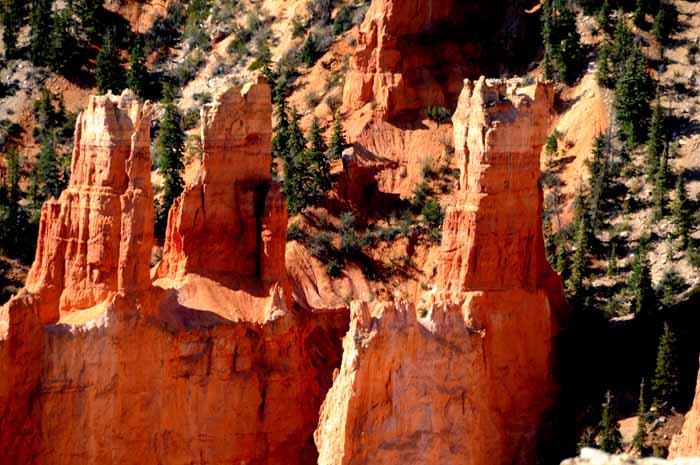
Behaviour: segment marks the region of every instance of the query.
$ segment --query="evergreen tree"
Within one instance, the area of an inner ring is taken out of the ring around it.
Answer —
[[[642,28],[645,23],[645,14],[643,2],[642,0],[637,0],[635,9],[633,15],[633,22],[637,27]]]
[[[626,61],[624,69],[617,82],[615,93],[615,100],[616,116],[621,128],[623,137],[629,146],[634,146],[643,141],[647,130],[649,117],[651,112],[649,102],[653,96],[654,92],[652,80],[646,70],[647,62],[639,47],[634,47],[632,53]]]
[[[597,23],[600,28],[607,30],[609,26],[609,18],[611,13],[611,9],[608,0],[604,0],[596,14]]]
[[[318,53],[315,42],[314,37],[311,32],[307,37],[301,49],[299,59],[310,68],[315,63],[318,58]]]
[[[289,210],[292,215],[297,214],[307,206],[304,194],[304,189],[307,182],[307,176],[308,172],[304,164],[306,142],[303,134],[299,126],[299,115],[294,107],[291,112],[291,119],[289,125],[287,149],[285,152],[284,163],[284,178],[283,191],[287,200]]]
[[[126,84],[128,88],[138,95],[144,97],[147,92],[149,84],[149,75],[145,63],[145,54],[143,48],[142,40],[137,40],[134,45],[131,51]]]
[[[653,29],[654,36],[659,42],[663,42],[667,41],[672,31],[673,27],[673,21],[671,13],[667,11],[667,7],[663,6],[659,9],[655,19]]]
[[[596,64],[597,70],[597,74],[596,74],[598,83],[603,87],[610,88],[613,82],[608,62],[610,53],[610,48],[608,44],[604,43],[599,48],[597,60]]]
[[[332,159],[341,159],[342,153],[348,145],[346,140],[340,112],[336,112],[329,147],[329,157]]]
[[[101,32],[102,23],[100,20],[100,16],[103,0],[69,0],[69,9],[76,14],[81,24],[82,28],[91,39],[95,39]]]
[[[3,0],[0,4],[2,7],[3,41],[5,48],[5,59],[11,59],[17,57],[17,38],[19,31],[23,24],[24,20],[24,0]]]
[[[75,38],[71,34],[71,28],[73,24],[72,16],[69,10],[63,10],[56,14],[51,35],[51,42],[48,60],[48,64],[54,71],[67,75],[76,71],[79,67],[78,48],[78,44]]]
[[[108,33],[105,38],[104,42],[98,53],[96,60],[96,69],[95,74],[97,86],[100,94],[105,94],[110,90],[117,95],[123,90],[125,78],[120,56],[119,51],[114,42],[112,33]]]
[[[544,0],[542,10],[542,35],[545,51],[543,62],[543,71],[546,79],[551,79],[555,73],[561,81],[567,84],[572,84],[579,72],[581,54],[580,43],[580,35],[577,30],[575,16],[565,0]]]
[[[652,285],[651,272],[646,243],[645,245],[640,243],[634,261],[630,278],[630,283],[632,298],[632,311],[638,315],[647,315],[655,311],[657,304],[656,296]]]
[[[648,436],[647,427],[647,410],[645,400],[645,391],[644,393],[645,384],[643,378],[640,385],[640,390],[637,416],[638,414],[638,421],[637,430],[633,439],[633,448],[639,452],[640,456],[644,456],[645,444]]]
[[[633,33],[628,29],[624,13],[621,9],[617,15],[618,18],[613,36],[613,42],[610,51],[610,58],[612,65],[612,77],[615,81],[624,71],[626,62],[632,51],[635,47]]]
[[[20,159],[16,147],[10,146],[7,151],[6,157],[7,163],[7,173],[6,182],[7,200],[10,212],[16,211],[19,207],[20,194],[21,194],[19,185],[20,177]]]
[[[614,277],[617,273],[617,260],[616,245],[613,241],[608,262],[607,271],[608,277]]]
[[[58,198],[63,189],[64,185],[61,176],[61,172],[59,162],[55,152],[55,143],[50,137],[43,142],[39,156],[38,163],[38,169],[39,179],[42,185],[43,193],[42,197],[46,199],[53,197]]]
[[[622,438],[612,405],[611,404],[611,394],[609,390],[606,394],[606,399],[603,405],[602,410],[601,420],[599,425],[600,429],[599,435],[600,441],[600,448],[607,453],[613,454],[622,450]]]
[[[326,154],[327,148],[322,136],[320,128],[316,119],[314,118],[310,129],[309,138],[309,148],[306,159],[308,165],[307,169],[311,177],[311,184],[307,190],[307,195],[311,204],[317,204],[331,188],[330,164]]]
[[[182,175],[184,168],[183,160],[185,136],[181,126],[181,116],[175,103],[175,91],[171,84],[165,84],[164,89],[164,95],[161,103],[163,108],[163,116],[160,122],[156,138],[155,153],[159,163],[158,169],[163,178],[163,195],[162,200],[156,212],[156,230],[159,238],[163,238],[168,215],[174,201],[182,192],[184,188],[184,182]]]
[[[52,19],[53,15],[52,8],[53,0],[33,0],[30,21],[31,30],[30,45],[30,56],[32,63],[36,66],[46,66],[50,63],[52,24]]]
[[[684,179],[684,172],[681,172],[677,179],[675,192],[675,196],[673,204],[673,214],[676,231],[676,235],[681,238],[683,249],[687,249],[690,244],[690,234],[692,219],[692,209],[687,197],[687,192]]]
[[[667,187],[669,183],[670,175],[667,156],[662,154],[659,167],[654,180],[654,188],[652,193],[654,204],[654,218],[658,220],[662,218],[667,214],[667,210],[666,206],[667,202]]]
[[[570,270],[570,276],[567,282],[567,287],[569,292],[572,296],[572,301],[580,305],[584,301],[586,294],[585,280],[589,274],[589,261],[588,240],[589,234],[588,227],[588,222],[585,215],[582,215],[578,221],[575,239],[575,249]]]
[[[289,131],[289,119],[287,113],[286,100],[283,98],[276,103],[276,116],[277,120],[273,129],[272,146],[272,162],[271,169],[274,175],[276,175],[277,169],[277,160],[281,160],[285,161],[287,157],[286,152],[288,147]]]
[[[648,178],[654,180],[660,165],[660,161],[666,142],[666,118],[662,107],[658,101],[653,109],[651,121],[648,134],[647,147],[646,171]]]
[[[665,323],[663,333],[660,339],[657,357],[655,372],[652,385],[654,404],[657,408],[677,406],[680,399],[680,375],[679,362],[677,358],[677,342],[675,334],[672,330],[668,323]]]

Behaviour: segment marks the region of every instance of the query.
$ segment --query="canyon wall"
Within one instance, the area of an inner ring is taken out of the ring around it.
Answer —
[[[139,33],[145,33],[150,30],[157,18],[166,16],[169,7],[175,3],[175,0],[108,0],[103,4],[107,10],[112,11],[124,17],[129,23],[133,31]]]
[[[331,372],[339,362],[337,342],[348,324],[341,314],[314,315],[293,307],[288,296],[284,263],[286,207],[269,175],[271,110],[268,85],[262,81],[242,88],[229,89],[203,110],[202,126],[204,153],[200,180],[187,188],[170,212],[166,252],[152,282],[148,273],[153,232],[153,194],[150,188],[149,104],[140,105],[132,95],[95,97],[78,119],[70,185],[60,198],[47,203],[42,213],[40,245],[28,285],[0,311],[0,461],[4,465],[100,463],[105,464],[167,463],[172,464],[308,464],[316,461],[316,451],[311,439],[323,396],[331,382]]]
[[[540,228],[541,192],[538,182],[540,149],[545,140],[553,89],[548,83],[520,89],[519,82],[491,82],[481,79],[475,84],[465,82],[454,119],[455,135],[463,175],[458,204],[448,210],[443,232],[443,252],[437,285],[419,304],[353,304],[350,329],[343,342],[343,362],[322,407],[320,423],[315,435],[321,465],[374,463],[471,464],[530,464],[536,461],[539,430],[557,389],[553,374],[553,341],[566,306],[560,279],[546,264]],[[534,202],[525,210],[518,209],[527,201]],[[519,220],[524,226],[507,229]]]

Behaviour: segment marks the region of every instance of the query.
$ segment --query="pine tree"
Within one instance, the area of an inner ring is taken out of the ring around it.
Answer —
[[[289,124],[287,148],[284,159],[284,178],[283,191],[287,200],[289,210],[291,214],[297,214],[306,207],[305,188],[308,184],[308,171],[306,166],[304,166],[306,149],[306,141],[302,132],[299,126],[299,115],[294,107],[291,112],[291,119]]]
[[[24,0],[3,0],[0,4],[2,7],[3,41],[5,48],[5,58],[10,59],[15,58],[17,54],[17,37],[20,29],[24,22]]]
[[[106,94],[110,89],[113,93],[118,94],[123,90],[125,78],[120,56],[119,51],[115,45],[112,33],[108,33],[105,38],[104,42],[96,58],[96,69],[95,74],[97,86],[100,94]]]
[[[638,315],[646,315],[650,314],[656,310],[657,302],[656,296],[652,285],[651,272],[647,249],[646,245],[640,243],[634,261],[630,278],[630,283],[632,298],[632,311]]]
[[[602,451],[613,454],[622,450],[622,438],[611,402],[612,397],[609,390],[606,394],[606,400],[602,407],[601,421],[599,425],[600,429],[599,435],[600,441],[599,445]]]
[[[613,241],[608,262],[607,273],[609,277],[614,277],[617,272],[617,260],[616,245]]]
[[[642,0],[637,0],[635,9],[633,13],[633,22],[637,27],[642,28],[645,22],[645,14]]]
[[[638,420],[637,430],[633,439],[633,448],[643,457],[645,450],[645,443],[648,437],[647,426],[647,412],[645,400],[645,390],[644,392],[645,384],[643,378],[640,385],[640,390],[638,408],[637,414]]]
[[[184,188],[184,181],[182,175],[184,168],[183,160],[185,136],[181,126],[181,116],[175,103],[175,91],[171,84],[165,84],[164,89],[164,95],[161,103],[163,107],[163,116],[160,122],[156,138],[155,151],[156,157],[159,161],[158,169],[163,178],[163,197],[156,214],[156,230],[159,238],[163,237],[169,211],[174,201],[182,192]]]
[[[677,357],[677,342],[675,334],[672,330],[668,323],[665,323],[663,333],[660,339],[657,357],[655,372],[652,385],[653,399],[654,406],[658,408],[677,406],[680,399],[680,376],[679,363]]]
[[[289,131],[289,120],[287,112],[286,99],[280,99],[276,105],[276,116],[277,120],[273,129],[272,146],[272,156],[273,160],[279,159],[284,160],[286,157],[286,152],[288,147]]]
[[[655,177],[660,164],[660,159],[662,155],[666,141],[666,118],[663,109],[658,101],[652,111],[651,123],[649,129],[646,151],[647,151],[646,168],[647,175],[652,181]]]
[[[580,35],[577,30],[575,16],[565,0],[544,0],[542,10],[542,35],[545,51],[543,62],[543,70],[545,78],[550,79],[554,77],[555,71],[560,80],[571,85],[579,72],[581,54],[580,43]]]
[[[48,59],[48,63],[52,70],[66,75],[74,72],[79,67],[78,48],[77,42],[70,32],[73,23],[72,16],[69,10],[63,10],[56,14],[51,35],[51,44]]]
[[[685,172],[681,172],[677,179],[675,192],[675,196],[673,204],[673,215],[676,231],[676,235],[681,238],[683,250],[688,249],[690,242],[690,234],[692,219],[692,209],[687,197],[687,192],[684,177]]]
[[[145,65],[145,56],[142,41],[137,39],[131,51],[126,84],[128,88],[138,95],[144,97],[147,92],[149,84],[149,76],[148,71]]]
[[[316,61],[318,57],[318,53],[315,42],[313,34],[310,33],[307,37],[301,49],[299,57],[301,61],[309,67],[313,66]]]
[[[30,56],[32,63],[36,66],[45,66],[49,64],[50,59],[51,47],[52,19],[53,15],[52,8],[53,0],[34,0],[32,6],[30,21],[31,30],[30,43]]]
[[[629,146],[634,146],[643,141],[646,134],[651,111],[649,103],[654,93],[652,80],[646,70],[647,62],[639,47],[634,47],[632,52],[625,62],[624,69],[617,82],[615,93],[615,100],[616,116],[622,130],[623,136]]]
[[[611,13],[611,9],[608,0],[604,0],[596,15],[597,22],[599,27],[605,30],[607,30],[609,26],[609,18]]]
[[[38,169],[39,179],[42,185],[43,193],[42,198],[48,198],[53,197],[58,198],[63,189],[63,182],[61,178],[61,172],[58,160],[55,151],[55,143],[50,137],[43,142],[39,156],[38,163]]]
[[[102,32],[100,28],[102,25],[100,16],[103,0],[69,0],[69,9],[76,14],[80,21],[82,28],[91,39],[95,39]]]
[[[309,149],[307,153],[306,160],[308,164],[307,168],[311,177],[311,185],[307,192],[310,204],[317,204],[331,188],[330,164],[326,154],[327,148],[317,121],[314,117],[310,130],[309,137]]]
[[[612,77],[615,81],[624,71],[626,62],[635,47],[633,35],[627,26],[624,13],[621,9],[617,15],[618,19],[613,36],[613,42],[610,51],[610,58],[612,65]]]
[[[7,151],[6,157],[7,163],[7,168],[6,187],[8,204],[10,212],[16,211],[19,207],[20,193],[21,193],[19,185],[20,177],[20,159],[16,147],[10,146]]]
[[[655,37],[659,42],[663,42],[667,41],[672,31],[673,27],[673,22],[672,15],[667,11],[667,7],[661,6],[658,11],[654,21],[653,32]]]
[[[588,263],[589,259],[588,242],[589,233],[588,228],[588,222],[585,215],[582,215],[578,221],[575,239],[575,250],[570,270],[570,276],[567,282],[567,287],[569,292],[572,296],[572,300],[579,305],[584,301],[586,294],[585,280],[589,274]]]
[[[346,140],[340,112],[336,112],[332,133],[329,145],[329,157],[332,159],[341,159],[342,153],[348,145]]]
[[[666,209],[668,188],[667,187],[669,183],[670,175],[667,157],[665,154],[662,154],[659,167],[654,180],[654,188],[652,194],[654,205],[654,219],[658,220],[664,217],[667,213],[667,207]]]
[[[609,88],[612,86],[612,82],[611,73],[608,62],[610,53],[610,48],[607,43],[603,43],[599,48],[597,60],[596,64],[597,70],[597,80],[599,84],[603,87]]]

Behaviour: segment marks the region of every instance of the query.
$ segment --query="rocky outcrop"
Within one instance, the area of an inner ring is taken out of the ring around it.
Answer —
[[[669,451],[669,458],[684,457],[690,456],[693,457],[700,457],[700,375],[699,373],[694,401],[690,410],[686,415],[682,431],[673,437]]]
[[[188,274],[193,273],[209,277],[235,287],[262,286],[254,292],[267,292],[272,285],[287,282],[284,259],[286,238],[287,210],[278,185],[272,182],[270,171],[271,157],[271,103],[269,86],[263,80],[255,84],[248,84],[242,89],[234,87],[219,96],[216,101],[202,110],[202,168],[199,181],[187,188],[171,209],[162,259],[155,274],[159,278],[181,279]]]
[[[340,359],[338,343],[347,326],[347,313],[310,314],[291,305],[284,266],[286,207],[270,177],[270,92],[265,81],[224,92],[202,115],[203,157],[200,180],[185,190],[170,213],[164,262],[148,276],[153,222],[148,127],[149,104],[141,106],[130,94],[94,98],[78,120],[70,186],[58,201],[49,201],[43,212],[39,252],[27,288],[0,310],[0,464],[29,465],[192,463],[309,464],[317,459],[311,438],[322,399]]]
[[[89,308],[112,299],[118,293],[141,294],[150,288],[149,267],[153,236],[153,195],[150,182],[150,136],[151,104],[142,105],[133,94],[127,92],[119,97],[109,95],[90,98],[87,107],[77,119],[69,185],[59,198],[47,201],[42,208],[36,257],[26,282],[27,291],[36,296],[44,322],[56,322],[60,313]]]
[[[436,289],[426,295],[421,304],[357,304],[352,307],[350,329],[345,338],[342,366],[324,402],[315,438],[319,449],[319,464],[408,463],[437,464],[534,464],[539,430],[557,387],[553,375],[553,339],[557,332],[557,321],[566,307],[561,282],[545,261],[541,230],[535,229],[540,222],[541,194],[538,183],[540,149],[545,139],[553,88],[543,82],[524,90],[515,83],[488,82],[482,78],[475,85],[466,81],[455,117],[455,140],[461,150],[463,177],[459,205],[448,210],[443,236],[443,255]],[[522,223],[510,231],[513,217]],[[521,209],[521,200],[535,204]],[[501,249],[517,254],[509,257]]]
[[[104,5],[105,8],[122,16],[130,23],[133,32],[140,33],[145,33],[149,31],[156,19],[166,16],[168,11],[169,6],[174,4],[176,0],[107,0]]]
[[[356,50],[350,62],[350,72],[346,81],[343,98],[344,110],[356,110],[371,102],[380,116],[387,118],[405,111],[420,110],[432,105],[451,108],[460,92],[463,77],[476,77],[481,73],[495,73],[499,71],[497,63],[523,63],[532,52],[528,46],[535,29],[530,30],[525,13],[526,4],[519,0],[499,0],[492,2],[463,2],[456,0],[374,0],[360,28]]]

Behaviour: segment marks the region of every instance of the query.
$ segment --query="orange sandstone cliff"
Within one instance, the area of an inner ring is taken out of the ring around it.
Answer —
[[[94,464],[193,463],[305,464],[315,462],[316,452],[311,440],[321,402],[334,366],[339,363],[336,341],[347,323],[340,317],[305,314],[290,305],[284,269],[286,208],[269,176],[270,116],[269,87],[263,81],[241,88],[230,89],[204,110],[202,132],[205,153],[200,181],[186,189],[169,218],[167,251],[152,283],[148,270],[153,233],[149,146],[150,104],[140,105],[132,95],[93,97],[78,121],[70,186],[58,200],[48,202],[42,211],[40,245],[27,287],[0,311],[0,464]]]
[[[481,79],[476,84],[466,81],[454,119],[456,145],[463,173],[458,205],[448,209],[443,236],[443,252],[436,289],[429,292],[419,306],[406,303],[353,304],[350,329],[344,340],[343,363],[325,400],[315,435],[321,465],[404,463],[439,464],[535,464],[539,429],[557,387],[553,375],[553,344],[558,320],[566,308],[561,282],[545,260],[540,225],[541,193],[538,183],[540,149],[544,141],[552,98],[552,86],[542,83],[523,89],[516,83],[491,82]]]
[[[671,445],[669,449],[669,459],[681,457],[700,457],[700,375],[699,373],[694,401],[690,410],[686,415],[682,431],[673,437]]]

